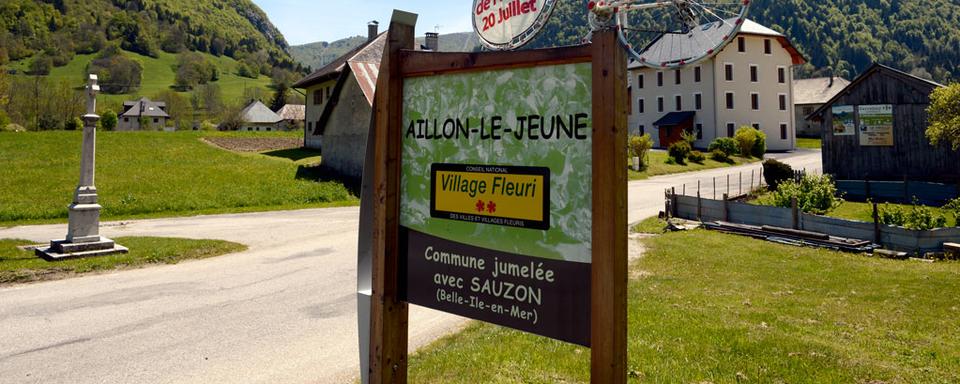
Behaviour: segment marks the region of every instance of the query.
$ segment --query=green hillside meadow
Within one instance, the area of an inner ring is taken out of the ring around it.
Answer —
[[[240,154],[220,149],[200,140],[206,135],[250,136],[237,133],[168,132],[98,132],[96,167],[96,182],[104,219],[283,209],[356,204],[356,200],[341,183],[333,182],[318,182],[296,179],[299,165],[319,162],[318,156],[297,161],[258,154]],[[0,134],[0,179],[7,188],[0,189],[0,225],[9,225],[62,220],[67,217],[67,207],[78,182],[81,138],[81,132],[52,131],[42,132]],[[285,137],[291,134],[272,134]]]

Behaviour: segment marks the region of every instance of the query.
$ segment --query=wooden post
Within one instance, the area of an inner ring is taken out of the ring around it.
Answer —
[[[793,229],[799,229],[799,215],[798,202],[796,197],[792,197],[791,200],[792,219],[792,223]]]
[[[872,197],[870,185],[870,182],[868,178],[866,178],[864,179],[865,189],[865,198],[867,199],[871,199]]]
[[[677,206],[678,202],[677,194],[675,193],[675,189],[672,189],[672,197],[671,201],[672,215],[673,217],[677,217],[678,210]]]
[[[374,211],[373,254],[372,272],[373,276],[370,335],[370,382],[378,384],[403,384],[407,382],[408,314],[408,304],[400,300],[399,213],[400,146],[402,110],[402,79],[400,73],[399,54],[401,49],[413,49],[416,14],[399,11],[394,11],[388,32],[387,43],[382,56],[375,100],[375,147],[374,192],[377,203]]]
[[[741,196],[743,196],[742,189],[743,173],[741,172],[743,171],[739,172],[738,191],[738,195]]]
[[[686,190],[685,186],[686,188],[685,182],[682,186],[682,195],[685,196],[686,196]]]
[[[627,364],[627,240],[626,235],[627,223],[626,172],[621,171],[626,167],[626,155],[625,150],[627,122],[626,56],[614,30],[608,29],[594,33],[592,42],[593,72],[593,179],[593,212],[592,245],[593,250],[591,280],[591,384],[626,384]]]
[[[728,173],[726,176],[726,193],[725,191],[724,195],[729,195],[730,191],[730,176]],[[724,199],[726,199],[725,197]]]
[[[700,192],[698,190],[697,195],[697,212],[696,216],[697,220],[698,221],[702,222],[702,204]]]
[[[755,183],[754,185],[755,178],[754,180],[754,170],[751,170],[751,175],[750,190],[749,192],[752,196],[752,191],[754,187]]]
[[[729,205],[728,207],[729,202],[728,198],[728,194],[724,194],[723,197],[723,220],[729,222]]]
[[[713,194],[712,199],[715,200],[716,198],[716,177],[713,177],[712,181],[713,183]]]
[[[879,217],[878,206],[877,202],[872,202],[872,215],[874,223],[874,242],[877,244],[881,244],[882,237],[881,234],[881,229]]]
[[[665,219],[669,220],[671,216],[670,217],[672,210],[671,208],[672,198],[670,189],[666,189],[665,192],[665,208],[663,214],[665,218]]]

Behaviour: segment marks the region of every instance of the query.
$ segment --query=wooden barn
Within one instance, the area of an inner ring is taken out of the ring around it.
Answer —
[[[823,173],[831,174],[838,180],[868,180],[956,182],[960,179],[960,151],[953,151],[948,145],[932,146],[925,135],[930,92],[943,85],[876,63],[812,114],[809,118],[821,124],[823,147]]]

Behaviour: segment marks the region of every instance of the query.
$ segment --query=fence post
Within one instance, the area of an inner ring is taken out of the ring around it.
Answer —
[[[799,217],[798,202],[796,197],[792,197],[794,198],[791,198],[791,203],[792,217],[793,229],[799,229]]]
[[[665,206],[664,208],[663,215],[664,215],[666,220],[670,220],[670,215],[672,211],[671,206],[672,199],[670,193],[670,189],[665,189],[664,194],[665,192],[665,198],[664,202]]]
[[[682,195],[685,196],[686,196],[686,190],[685,186],[686,188],[685,182],[682,186]]]
[[[713,177],[712,182],[713,180],[713,192],[712,199],[715,200],[716,198],[716,177]]]
[[[677,218],[678,214],[678,198],[674,188],[673,190],[672,188],[672,197],[671,202],[672,216]]]
[[[701,192],[701,182],[699,179],[697,182],[697,191],[698,197]]]
[[[879,217],[878,206],[877,202],[872,202],[872,215],[874,223],[874,239],[876,244],[881,244],[882,237],[881,236],[881,229]]]
[[[743,171],[739,172],[738,191],[738,195],[741,196],[743,196],[742,189],[743,173],[741,172]]]
[[[730,176],[728,173],[726,176],[726,191],[725,195],[729,195],[730,191]]]
[[[868,199],[872,199],[871,189],[870,185],[871,186],[870,182],[868,178],[864,178],[865,190],[865,198]]]
[[[698,221],[702,222],[702,204],[700,192],[698,189],[697,196],[697,212],[696,216],[697,220]]]
[[[729,222],[729,205],[728,207],[729,202],[728,198],[728,194],[724,194],[723,197],[723,219],[725,222]]]

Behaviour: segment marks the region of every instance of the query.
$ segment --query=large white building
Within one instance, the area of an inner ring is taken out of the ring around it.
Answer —
[[[631,105],[629,121],[631,133],[650,133],[657,147],[666,147],[679,140],[685,131],[696,136],[695,147],[706,148],[715,138],[733,136],[736,129],[745,125],[753,126],[766,133],[768,150],[779,151],[794,150],[796,141],[794,112],[792,67],[806,61],[784,35],[746,19],[739,34],[711,58],[679,69],[656,69],[634,62],[629,65]],[[684,34],[665,34],[646,48],[644,56],[653,58],[649,62],[667,63],[682,60],[685,53],[663,48],[677,46],[675,39],[686,38]]]

